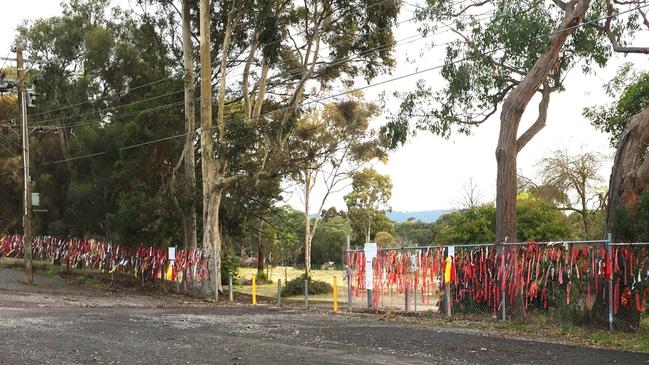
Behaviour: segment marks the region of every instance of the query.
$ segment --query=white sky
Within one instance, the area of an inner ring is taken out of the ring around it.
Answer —
[[[498,113],[469,136],[453,135],[449,141],[423,132],[391,155],[388,164],[376,166],[378,170],[391,176],[394,185],[391,204],[393,210],[414,211],[450,208],[470,178],[478,185],[484,201],[493,201],[495,197],[496,163],[494,154],[498,135]],[[535,163],[554,150],[566,148],[573,153],[581,151],[597,151],[612,156],[614,151],[609,148],[607,136],[595,130],[581,114],[584,107],[598,105],[608,101],[601,86],[609,81],[623,62],[633,62],[638,69],[649,70],[649,61],[646,56],[615,56],[606,68],[598,70],[589,75],[583,75],[579,69],[572,70],[565,83],[567,91],[552,96],[546,127],[525,148],[519,155],[518,162],[519,170],[526,176],[535,177]],[[7,55],[14,40],[16,26],[25,20],[59,15],[61,11],[58,0],[29,0],[13,1],[3,0],[3,13],[12,16],[4,16],[0,26],[0,57]],[[396,53],[398,64],[392,74],[379,78],[374,82],[409,73],[417,69],[440,65],[443,60],[443,48],[430,49],[424,48],[422,58],[420,53],[429,40],[421,40],[398,48]],[[371,100],[377,98],[380,93],[411,89],[418,78],[422,78],[433,84],[440,81],[439,74],[433,71],[366,90],[366,97]],[[523,132],[536,116],[537,105],[533,99],[523,120],[519,133]],[[416,34],[416,25],[408,23],[397,28],[395,36],[397,40]],[[327,206],[344,207],[343,196],[346,191],[331,197]],[[287,200],[298,209],[302,208],[301,200],[297,192]],[[649,45],[649,35],[643,33],[633,42],[640,45]],[[601,176],[608,180],[611,165],[609,161],[601,169]],[[403,9],[401,19],[410,18],[408,9]],[[129,0],[120,0],[121,4],[128,6]],[[406,61],[410,59],[418,59],[414,64]],[[316,189],[314,199],[319,194]]]

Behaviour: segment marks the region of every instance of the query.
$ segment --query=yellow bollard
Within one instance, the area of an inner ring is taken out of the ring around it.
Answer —
[[[333,309],[334,313],[337,313],[338,311],[338,294],[337,279],[335,275],[333,277]]]
[[[256,293],[256,278],[254,275],[252,278],[252,304],[255,305],[257,304]]]

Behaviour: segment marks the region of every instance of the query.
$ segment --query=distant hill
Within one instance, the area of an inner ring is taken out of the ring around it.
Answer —
[[[435,222],[441,215],[454,211],[450,209],[440,210],[418,211],[393,211],[388,213],[388,217],[392,220],[399,223],[406,221],[410,218],[414,218],[421,221],[429,223]]]

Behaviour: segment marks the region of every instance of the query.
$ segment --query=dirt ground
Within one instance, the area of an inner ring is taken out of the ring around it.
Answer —
[[[150,293],[73,285],[68,281],[55,276],[36,276],[36,285],[23,285],[21,270],[0,266],[0,364],[280,364],[584,364],[649,364],[649,354],[643,354],[596,349],[535,340],[503,338],[497,334],[468,329],[456,329],[396,321],[382,321],[373,315],[345,314],[334,315],[321,310],[306,311],[296,306],[279,308],[268,305],[214,304],[177,296],[162,296]]]

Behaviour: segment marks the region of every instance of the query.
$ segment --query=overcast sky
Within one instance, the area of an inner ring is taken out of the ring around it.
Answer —
[[[475,130],[471,136],[454,135],[448,140],[422,133],[391,154],[388,164],[376,166],[378,170],[391,176],[394,185],[391,205],[394,210],[411,211],[452,208],[464,185],[471,179],[477,184],[484,202],[495,200],[496,163],[494,153],[497,141],[499,123],[498,114]],[[583,151],[597,151],[612,157],[614,151],[609,147],[607,136],[595,130],[582,115],[583,108],[608,102],[601,85],[609,81],[623,62],[632,62],[641,70],[649,70],[649,62],[646,55],[624,57],[616,56],[605,69],[599,69],[588,75],[583,75],[578,69],[572,70],[565,81],[566,91],[552,96],[546,126],[525,148],[519,155],[518,164],[520,172],[534,178],[536,170],[535,163],[556,149],[566,149],[574,154]],[[4,18],[0,25],[0,57],[8,54],[15,37],[15,27],[26,20],[59,15],[61,11],[58,0],[33,0],[9,1],[4,0],[3,5]],[[381,77],[374,82],[409,73],[414,70],[439,65],[443,62],[444,50],[440,47],[431,50],[425,39],[396,48],[398,64],[392,74]],[[394,90],[408,90],[420,78],[434,85],[441,80],[436,70],[413,77],[368,89],[365,96],[370,99],[375,99],[384,91],[390,93]],[[397,28],[395,38],[399,40],[417,34],[416,25],[407,22]],[[537,104],[533,99],[520,127],[520,134],[536,118]],[[328,206],[344,207],[343,192],[332,197]],[[649,45],[649,33],[641,33],[634,42],[640,45]],[[297,193],[287,199],[294,206],[301,209],[301,199]],[[602,166],[601,174],[607,181],[611,165],[609,161]],[[410,8],[404,8],[400,20],[411,18]],[[128,6],[129,0],[119,0],[122,5]]]

